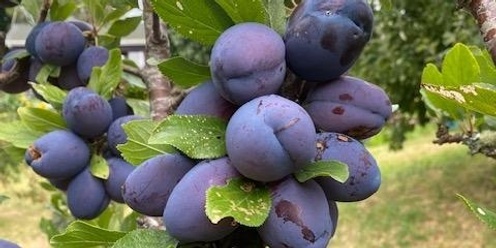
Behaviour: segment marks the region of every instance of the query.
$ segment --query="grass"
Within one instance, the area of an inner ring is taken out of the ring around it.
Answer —
[[[383,182],[379,191],[369,199],[356,203],[339,203],[340,212],[338,228],[330,247],[367,248],[420,247],[425,248],[464,247],[473,248],[496,247],[496,231],[490,230],[473,215],[455,195],[461,194],[486,206],[496,210],[496,161],[482,156],[470,156],[463,145],[449,145],[441,146],[433,145],[430,141],[434,131],[430,129],[419,129],[406,144],[403,150],[396,152],[389,151],[386,144],[379,145],[375,142],[369,149],[380,165],[383,177]],[[26,248],[48,248],[48,242],[38,226],[41,217],[49,217],[50,212],[49,207],[50,195],[39,186],[40,179],[25,167],[21,167],[17,173],[8,172],[17,176],[13,178],[0,175],[0,195],[7,195],[11,198],[0,205],[0,238],[6,238],[17,242]]]

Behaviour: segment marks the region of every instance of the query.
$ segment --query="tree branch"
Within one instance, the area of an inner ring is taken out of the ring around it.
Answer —
[[[47,18],[48,14],[51,4],[51,0],[44,0],[42,6],[41,10],[40,8],[40,13],[39,17],[37,21],[37,23],[40,23],[45,22],[46,18]]]
[[[175,87],[170,80],[162,75],[157,66],[146,63],[145,67],[142,69],[141,73],[148,87],[150,102],[152,119],[157,120],[162,119],[171,113],[183,95],[182,91]],[[155,61],[161,61],[170,57],[170,44],[166,26],[160,23],[159,19],[153,11],[149,0],[143,1],[144,6],[143,17],[145,25],[146,46],[145,51],[145,57],[147,62],[151,59]]]
[[[484,42],[485,42],[486,46],[492,57],[493,60],[496,64],[496,1],[492,0],[458,0],[458,7],[466,9],[470,12],[477,22]]]

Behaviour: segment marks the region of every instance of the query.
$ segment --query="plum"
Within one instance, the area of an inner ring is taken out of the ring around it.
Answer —
[[[120,152],[117,148],[118,145],[126,143],[127,139],[127,135],[122,127],[122,125],[130,121],[135,120],[142,119],[142,117],[135,115],[129,115],[118,118],[112,122],[108,129],[107,134],[107,139],[109,148],[112,153],[117,156],[120,156]]]
[[[272,207],[268,217],[263,224],[258,229],[259,234],[268,246],[273,247],[291,247],[326,248],[334,229],[328,203],[324,193],[320,186],[313,180],[306,181],[305,183],[300,183],[290,176],[280,181],[269,185],[272,201]]]
[[[304,0],[297,7],[290,16],[284,38],[286,47],[286,58],[289,69],[304,80],[323,82],[337,78],[350,69],[361,53],[371,36],[373,25],[373,12],[366,0]]]
[[[390,117],[392,113],[392,107],[388,96],[382,88],[358,78],[348,76],[344,76],[336,80],[316,85],[308,94],[303,106],[311,116],[318,129],[328,132],[336,132],[345,134],[360,140],[371,137],[379,133]]]
[[[173,189],[185,174],[194,166],[194,162],[185,156],[178,154],[164,154],[152,158],[145,161],[129,174],[122,188],[122,195],[125,202],[131,208],[140,213],[151,216],[161,216],[171,193]]]
[[[55,130],[44,135],[37,139],[25,152],[25,161],[36,173],[43,177],[53,179],[64,179],[69,178],[75,175],[87,166],[90,160],[90,150],[87,144],[79,137],[70,131],[64,130]]]
[[[66,22],[56,21],[58,22],[51,22],[41,29],[35,39],[35,49],[38,56],[43,62],[59,66],[65,66],[76,62],[79,56],[83,51],[86,44],[86,40],[81,31],[73,24]]]
[[[108,101],[88,88],[82,87],[76,87],[69,91],[63,103],[62,115],[68,126],[72,131],[85,138],[94,138],[102,135],[106,132],[112,121],[112,110]]]
[[[294,102],[277,95],[270,95],[257,98],[243,105],[237,110],[228,123],[226,134],[226,143],[227,153],[236,169],[245,176],[252,179],[265,182],[278,180],[309,164],[315,154],[314,144],[315,140],[315,130],[314,125],[310,117],[303,108]]]
[[[119,118],[128,115],[133,115],[134,113],[133,109],[128,105],[126,100],[125,97],[119,96],[115,96],[108,100],[109,103],[112,109],[112,113],[113,121],[114,121]]]
[[[71,64],[61,68],[59,77],[57,79],[57,84],[59,88],[70,91],[72,89],[78,87],[83,87],[87,85],[87,82],[84,82],[78,78],[77,69],[75,64]]]
[[[38,23],[31,29],[26,38],[25,45],[26,49],[33,57],[38,59],[38,56],[36,50],[36,39],[42,29],[52,22],[46,21],[44,22]]]
[[[358,141],[348,136],[337,133],[321,133],[317,135],[316,143],[317,151],[316,161],[325,161],[336,160],[348,165],[349,173],[349,178],[343,183],[337,181],[331,177],[319,177],[315,179],[321,186],[329,200],[344,202],[354,202],[366,199],[378,191],[381,183],[381,173],[376,161],[364,146]]]
[[[29,70],[29,56],[23,56],[19,55],[27,50],[21,49],[13,50],[6,53],[2,59],[1,72],[8,72],[12,70],[15,66],[17,67],[16,71],[20,74],[12,81],[7,83],[0,86],[0,90],[10,94],[15,94],[20,93],[26,91],[30,89],[30,85],[28,84]]]
[[[80,80],[87,83],[89,80],[94,66],[95,67],[100,67],[104,65],[107,61],[109,57],[109,53],[108,49],[100,46],[90,46],[82,52],[77,60],[77,74]]]
[[[216,41],[212,49],[210,61],[212,80],[221,95],[226,99],[236,104],[240,105],[250,100],[259,96],[276,93],[282,85],[286,73],[285,50],[284,43],[280,35],[270,28],[262,24],[246,22],[234,25],[223,32]]]
[[[109,176],[104,182],[105,189],[110,198],[115,201],[121,203],[125,203],[122,194],[122,187],[124,183],[129,175],[136,167],[122,159],[117,157],[107,158],[107,162],[109,166]]]
[[[68,208],[73,216],[78,219],[93,219],[99,216],[107,207],[110,202],[110,198],[107,194],[102,180],[93,176],[88,167],[79,173],[69,184],[66,192]]]
[[[217,117],[228,121],[233,114],[237,108],[237,106],[223,98],[219,93],[211,81],[206,81],[201,84],[189,92],[185,98],[181,102],[177,108],[175,114],[184,115],[205,115]]]
[[[2,239],[0,239],[0,247],[3,248],[21,248],[21,246],[17,245],[18,244],[12,242],[8,240]]]
[[[225,185],[229,179],[242,177],[231,164],[228,158],[224,157],[219,159],[206,161],[201,162],[191,169],[179,182],[173,190],[163,212],[163,217],[166,229],[170,234],[181,242],[186,243],[201,241],[207,242],[217,240],[222,238],[233,232],[238,227],[233,222],[232,218],[225,218],[215,225],[210,221],[205,212],[206,196],[206,191],[212,186],[216,186]]]

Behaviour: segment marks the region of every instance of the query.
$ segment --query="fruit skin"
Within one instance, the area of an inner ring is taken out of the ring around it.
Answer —
[[[92,72],[93,67],[100,67],[104,65],[107,61],[109,57],[109,53],[108,49],[100,46],[90,46],[82,52],[77,60],[77,74],[79,78],[82,82],[88,83]]]
[[[223,98],[219,93],[211,81],[206,81],[199,85],[188,93],[184,99],[181,102],[177,108],[175,114],[184,115],[205,115],[217,117],[228,121],[234,113],[238,107],[232,103]]]
[[[392,107],[388,96],[382,88],[358,78],[343,76],[336,80],[324,83],[318,84],[309,92],[303,106],[312,118],[318,129],[328,132],[335,132],[342,133],[361,140],[374,136],[380,132],[392,114]]]
[[[37,23],[31,30],[26,38],[25,45],[26,49],[33,57],[38,58],[38,55],[36,51],[36,39],[38,36],[41,30],[49,24],[52,22],[46,21],[45,22]]]
[[[318,152],[315,161],[321,161],[336,160],[344,163],[348,165],[349,173],[349,177],[343,184],[330,177],[319,177],[315,179],[321,186],[329,200],[344,202],[354,202],[364,200],[373,195],[379,188],[381,184],[381,175],[380,170],[374,158],[360,142],[346,135],[335,133],[321,133],[317,135],[317,147]]]
[[[259,96],[276,93],[282,84],[284,79],[286,70],[285,55],[285,49],[283,40],[275,31],[262,24],[249,22],[235,25],[224,31],[216,41],[212,49],[210,61],[212,80],[221,95],[226,99],[236,104],[240,105],[250,100]]]
[[[151,216],[162,216],[166,204],[173,189],[185,174],[196,164],[188,158],[179,154],[166,154],[154,157],[145,161],[132,172],[128,176],[122,188],[122,195],[126,204],[134,210],[140,213]]]
[[[315,130],[313,122],[304,109],[294,102],[277,95],[270,95],[256,98],[240,107],[229,121],[226,132],[226,143],[227,153],[236,169],[246,177],[259,181],[265,182],[278,180],[309,164],[315,155]]]
[[[20,93],[26,91],[30,89],[30,85],[28,84],[29,68],[29,57],[17,58],[11,57],[17,55],[25,51],[27,51],[23,49],[17,50],[12,50],[8,52],[4,55],[3,60],[1,66],[1,72],[7,72],[12,70],[14,66],[18,63],[18,70],[19,74],[17,78],[11,82],[7,84],[1,85],[0,90],[10,94],[15,94]]]
[[[194,167],[181,179],[172,192],[163,213],[163,217],[166,228],[170,234],[181,242],[186,243],[201,241],[207,242],[217,240],[222,238],[234,231],[237,227],[233,223],[231,218],[222,219],[218,224],[212,224],[205,213],[206,193],[209,187],[225,185],[229,179],[242,177],[231,164],[228,158],[224,157],[219,159],[201,162]]]
[[[86,44],[86,40],[82,33],[75,25],[68,22],[53,22],[48,24],[40,30],[35,41],[35,49],[38,56],[44,63],[47,63],[60,66],[66,66],[76,61],[81,53],[84,49]]]
[[[305,80],[322,82],[338,78],[350,69],[361,53],[371,36],[373,25],[373,13],[369,4],[363,0],[305,0],[300,3],[290,16],[284,38],[286,47],[286,58],[289,68],[297,75]]]
[[[62,110],[62,115],[68,126],[72,131],[85,138],[94,138],[104,134],[106,132],[112,121],[112,110],[108,101],[103,98],[89,89],[84,87],[76,87],[69,91],[63,103]]]
[[[128,115],[119,118],[113,121],[109,127],[107,132],[107,136],[108,144],[110,150],[114,155],[119,156],[120,156],[121,152],[117,149],[117,145],[122,144],[124,144],[127,140],[127,136],[123,128],[122,129],[122,125],[130,121],[135,120],[142,119],[142,117],[135,115]]]
[[[291,176],[276,183],[270,184],[269,188],[271,192],[272,206],[268,217],[262,226],[258,227],[258,232],[267,245],[271,247],[297,247],[320,248],[325,248],[329,241],[334,230],[327,200],[323,191],[315,181],[309,180],[304,183],[300,183]]]
[[[3,248],[21,248],[20,246],[10,241],[4,239],[0,239],[0,247]]]
[[[85,82],[81,81],[77,75],[77,69],[75,64],[70,64],[70,65],[62,67],[60,71],[59,77],[57,79],[57,83],[58,87],[65,90],[69,90],[73,89],[77,87],[83,87],[87,85],[87,82]]]
[[[73,216],[78,219],[93,219],[99,216],[106,208],[110,202],[110,199],[105,190],[104,185],[102,180],[93,176],[88,168],[79,173],[70,183],[66,191],[68,207]]]
[[[134,113],[133,109],[127,104],[125,97],[120,96],[116,96],[108,100],[109,103],[112,109],[112,115],[113,121],[114,121],[119,118],[128,115],[133,115]]]
[[[43,177],[51,179],[67,179],[77,174],[87,166],[90,160],[90,151],[88,145],[79,137],[70,131],[64,130],[55,130],[44,135],[39,138],[26,150],[25,157],[26,163],[38,174]]]
[[[109,176],[104,182],[105,189],[110,198],[115,201],[121,203],[125,203],[122,194],[122,187],[124,183],[129,175],[136,167],[120,158],[114,157],[112,158],[108,158],[107,161],[109,168]]]

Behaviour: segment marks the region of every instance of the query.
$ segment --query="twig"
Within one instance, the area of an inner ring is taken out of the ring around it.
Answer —
[[[47,18],[48,14],[51,4],[51,0],[44,0],[41,8],[39,17],[37,21],[37,23],[41,23],[45,22],[46,18]]]

